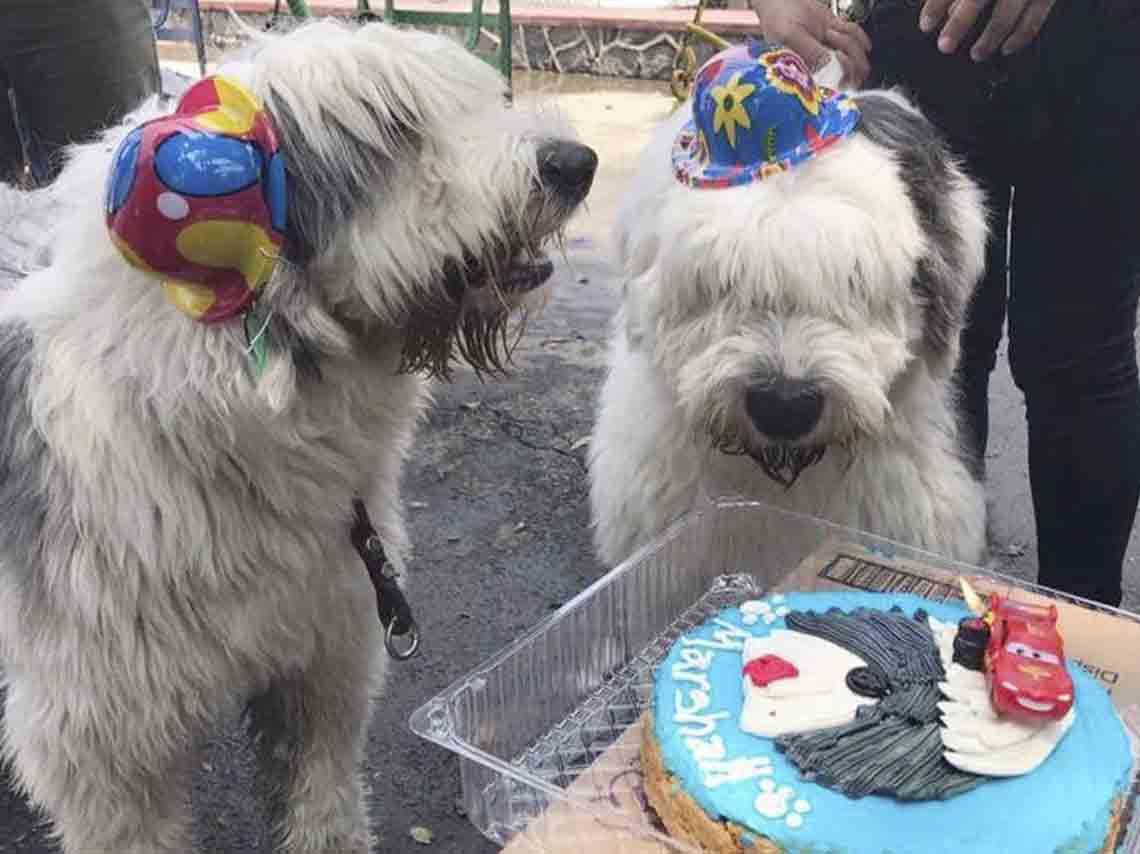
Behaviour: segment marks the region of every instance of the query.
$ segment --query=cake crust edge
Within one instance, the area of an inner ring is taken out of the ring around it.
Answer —
[[[730,821],[719,821],[708,815],[665,768],[661,751],[654,733],[653,713],[646,713],[641,736],[641,763],[647,800],[671,836],[713,854],[784,854],[784,850],[768,838],[755,834]],[[1124,798],[1120,795],[1114,800],[1105,841],[1100,849],[1101,854],[1113,854],[1120,840],[1124,810]],[[752,838],[748,845],[743,841],[747,836]]]
[[[647,713],[642,732],[641,760],[646,797],[671,836],[713,854],[782,854],[784,850],[762,835],[753,834],[732,822],[713,819],[676,783],[676,779],[665,769],[662,754],[654,733],[653,714]],[[752,837],[747,847],[743,840]]]

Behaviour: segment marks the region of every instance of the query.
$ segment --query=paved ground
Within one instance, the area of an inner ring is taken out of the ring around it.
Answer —
[[[651,124],[666,115],[673,105],[660,85],[523,77],[523,95],[556,101],[578,124],[585,140],[599,149],[602,165],[589,208],[572,227],[566,262],[559,269],[554,296],[543,315],[531,324],[517,354],[518,370],[510,380],[484,385],[466,374],[439,392],[437,405],[422,432],[406,475],[405,491],[417,553],[408,593],[427,636],[419,659],[393,667],[389,691],[375,718],[369,750],[373,821],[385,852],[433,852],[437,854],[489,854],[497,849],[479,837],[457,807],[457,764],[452,756],[415,738],[406,727],[409,715],[422,702],[518,636],[601,573],[589,550],[584,459],[609,318],[615,304],[615,274],[607,262],[606,239],[614,205]],[[209,854],[266,853],[263,824],[249,795],[249,757],[231,721],[202,757],[194,792],[200,849]],[[995,380],[991,471],[996,552],[1004,568],[1031,578],[1035,559],[1027,479],[1021,401],[1003,364]],[[0,854],[44,854],[53,850],[18,799],[0,782]],[[1135,561],[1138,543],[1129,554],[1127,605],[1140,607],[1140,588]],[[430,846],[421,846],[408,835],[412,826],[427,826],[435,836]]]

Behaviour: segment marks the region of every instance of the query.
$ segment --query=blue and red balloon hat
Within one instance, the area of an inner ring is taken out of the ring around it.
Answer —
[[[123,139],[114,156],[106,186],[105,217],[112,241],[130,265],[155,275],[173,304],[196,320],[211,324],[246,313],[273,272],[285,235],[288,201],[286,174],[272,121],[253,95],[233,79],[217,76],[198,81],[185,92],[173,113],[141,124]]]

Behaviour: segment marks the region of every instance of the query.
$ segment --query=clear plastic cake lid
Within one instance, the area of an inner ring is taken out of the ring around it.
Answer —
[[[966,576],[980,593],[1003,591],[1021,599],[1056,603],[1069,659],[1098,679],[1110,693],[1136,745],[1140,743],[1140,616],[1086,602],[816,519],[750,501],[724,500],[710,503],[673,526],[664,535],[607,574],[514,643],[423,705],[410,718],[414,733],[458,754],[463,803],[471,823],[508,854],[584,854],[598,850],[616,854],[648,854],[695,850],[669,837],[646,805],[640,770],[640,736],[644,713],[651,707],[654,670],[678,637],[727,607],[776,591],[862,590],[912,594],[940,602],[961,599],[958,577]],[[1135,777],[1125,808],[1116,851],[1140,854],[1140,820],[1135,819],[1139,786]]]

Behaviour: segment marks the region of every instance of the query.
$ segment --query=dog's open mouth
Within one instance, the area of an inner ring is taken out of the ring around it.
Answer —
[[[558,237],[554,235],[540,236],[537,242],[529,245],[516,243],[514,248],[503,246],[480,257],[469,252],[465,254],[462,262],[449,262],[444,271],[447,292],[459,303],[473,294],[482,296],[484,291],[493,292],[501,297],[527,293],[544,285],[554,273],[555,264],[542,247]],[[502,308],[500,299],[496,306]]]
[[[778,445],[769,445],[749,451],[749,455],[763,470],[768,477],[785,488],[793,486],[803,471],[819,462],[825,456],[826,446],[812,447]]]
[[[448,260],[443,269],[444,297],[419,307],[414,323],[407,326],[401,371],[420,372],[446,379],[450,377],[450,364],[459,357],[480,373],[504,374],[514,345],[520,336],[525,318],[525,296],[545,285],[554,273],[555,264],[540,246],[560,239],[557,232],[533,236],[529,241],[515,240],[513,244],[490,247],[480,256],[469,252],[461,259]],[[510,318],[521,306],[524,317],[512,330]]]
[[[787,444],[767,444],[756,446],[732,433],[723,433],[713,432],[713,445],[719,452],[733,456],[749,456],[765,473],[770,479],[786,488],[792,488],[804,471],[822,460],[827,450],[827,445],[813,446],[802,446]]]
[[[517,254],[503,275],[500,284],[503,290],[508,293],[525,293],[539,288],[549,280],[554,271],[554,263],[544,251],[535,253],[526,252]]]

